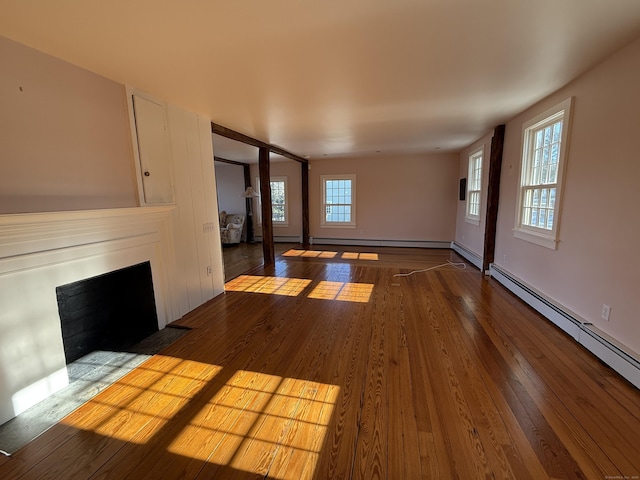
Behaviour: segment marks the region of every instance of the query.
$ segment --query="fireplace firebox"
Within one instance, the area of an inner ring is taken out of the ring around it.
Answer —
[[[68,364],[96,350],[121,351],[125,350],[158,330],[158,319],[156,309],[150,262],[145,262],[108,273],[57,287],[56,291],[66,362]]]

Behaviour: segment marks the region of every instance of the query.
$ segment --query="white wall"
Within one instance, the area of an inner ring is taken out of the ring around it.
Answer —
[[[174,281],[177,318],[196,308],[203,303],[224,291],[224,277],[221,242],[220,242],[216,186],[211,138],[211,124],[210,119],[168,104],[167,113],[175,187],[174,233],[176,268],[177,275]]]
[[[458,155],[454,153],[444,154],[386,155],[364,158],[346,158],[311,160],[309,175],[310,207],[310,235],[316,238],[336,238],[358,240],[369,240],[447,242],[454,240],[458,185]],[[321,174],[356,174],[356,228],[324,228],[320,227],[321,213]]]
[[[245,214],[246,208],[245,198],[240,195],[245,191],[244,174],[244,166],[237,165],[216,161],[215,166],[218,206],[220,211],[225,211],[229,214]]]
[[[0,37],[0,63],[2,70],[0,77],[0,213],[13,213],[129,207],[137,206],[137,199],[133,160],[124,86],[112,81],[4,38]]]
[[[468,178],[468,171],[469,155],[481,149],[483,150],[480,217],[480,221],[478,225],[471,223],[465,219],[467,200],[463,201],[458,200],[457,207],[455,241],[473,253],[482,258],[484,249],[484,236],[486,221],[487,192],[492,133],[483,137],[468,147],[462,150],[459,155],[459,170],[458,174],[459,178]]]
[[[637,219],[640,166],[640,61],[640,39],[610,57],[606,61],[506,124],[495,261],[499,267],[524,281],[556,302],[593,324],[636,353],[640,352],[640,296],[637,289],[640,284],[640,255],[638,251],[640,224]],[[552,250],[513,237],[521,155],[521,132],[523,123],[570,96],[574,97],[573,119],[566,167],[558,249]],[[601,320],[601,307],[605,303],[611,306],[610,321]]]

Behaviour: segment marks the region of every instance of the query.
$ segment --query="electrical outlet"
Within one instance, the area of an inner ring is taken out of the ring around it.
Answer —
[[[602,305],[602,309],[601,316],[603,320],[609,321],[610,317],[611,308],[609,305],[605,304]]]
[[[211,266],[207,266],[206,273],[207,271],[207,276],[211,276],[212,274],[212,268]]]

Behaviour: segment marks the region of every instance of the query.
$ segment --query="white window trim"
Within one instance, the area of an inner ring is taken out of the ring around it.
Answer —
[[[564,176],[568,156],[571,125],[573,98],[572,96],[528,121],[523,124],[522,129],[521,152],[521,162],[519,179],[518,198],[514,231],[514,237],[551,249],[557,249],[559,229],[561,219]],[[524,182],[524,172],[528,171],[530,159],[530,143],[532,139],[530,133],[544,125],[558,120],[561,116],[563,119],[556,188],[554,211],[554,221],[553,228],[549,230],[526,225],[522,225],[522,214],[524,191],[526,186]]]
[[[289,202],[288,189],[288,176],[273,176],[275,177],[270,177],[270,181],[283,181],[285,190],[285,209],[284,207],[285,221],[274,221],[272,218],[272,227],[288,227],[289,225],[288,218],[289,220],[288,206]],[[262,227],[262,221],[261,196],[258,196],[257,201],[258,206],[257,209],[257,213],[253,214],[257,216],[257,225]],[[260,190],[259,188],[260,184],[259,177],[256,177],[255,185],[257,185],[256,192],[260,195]]]
[[[467,186],[465,212],[465,222],[478,226],[480,225],[480,213],[482,210],[482,180],[484,168],[484,147],[481,148],[474,151],[468,156],[468,165]],[[480,166],[480,184],[478,190],[471,190],[472,180],[472,163],[477,156],[481,157]],[[469,213],[471,196],[471,192],[478,192],[479,198],[479,211],[478,215],[473,215]]]
[[[321,192],[321,208],[320,217],[321,219],[320,228],[356,228],[356,174],[343,174],[341,175],[321,175],[321,186],[320,184]],[[326,222],[326,192],[325,183],[329,180],[351,180],[351,222]]]

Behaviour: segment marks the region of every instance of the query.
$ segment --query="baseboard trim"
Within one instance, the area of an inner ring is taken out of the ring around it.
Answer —
[[[543,295],[527,284],[513,275],[491,263],[490,268],[491,276],[522,300],[568,334],[577,342],[605,363],[635,386],[640,389],[640,356],[572,312]]]
[[[452,240],[450,247],[453,250],[468,261],[470,263],[475,266],[480,270],[482,270],[483,258],[470,250],[464,246]]]
[[[367,239],[355,239],[333,238],[322,238],[314,237],[310,239],[310,243],[321,245],[365,246],[397,247],[401,247],[451,249],[451,241],[425,241],[403,240],[389,240]]]

